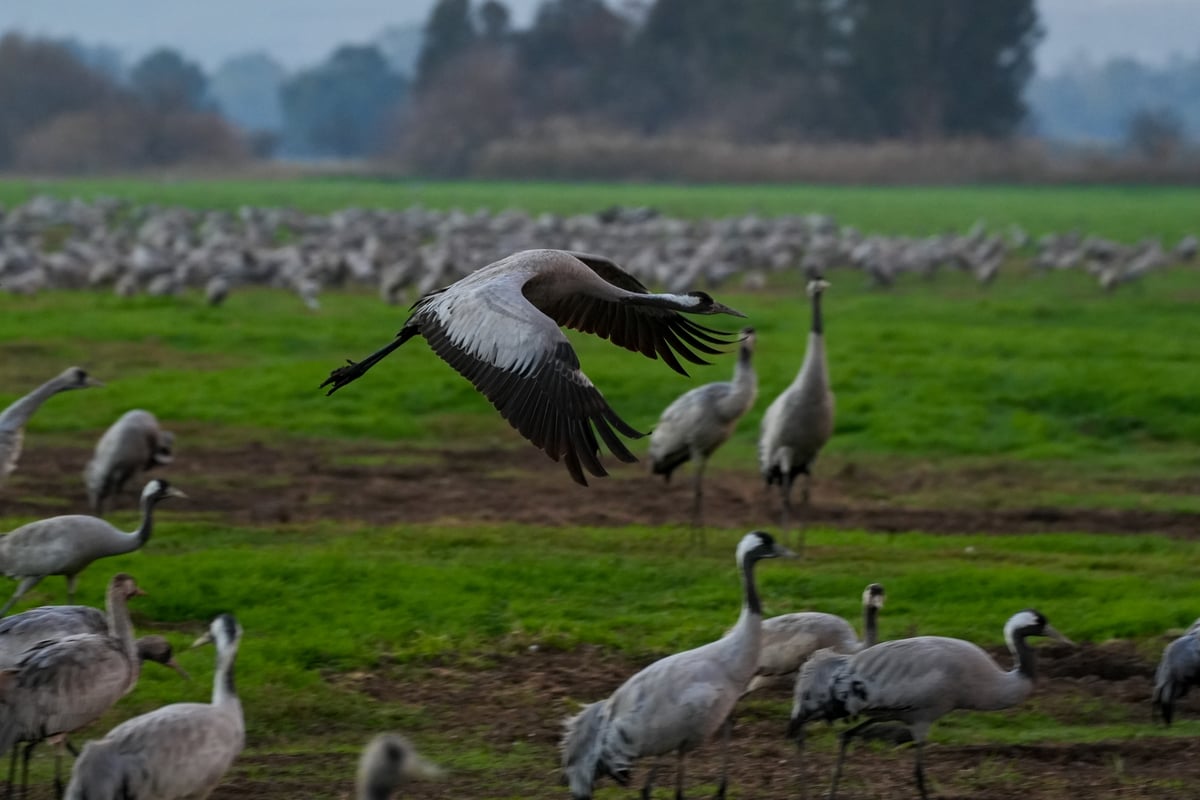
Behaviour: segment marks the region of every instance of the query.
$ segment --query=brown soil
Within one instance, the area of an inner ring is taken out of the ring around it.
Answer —
[[[644,475],[639,465],[612,465],[613,475],[581,488],[570,481],[563,468],[530,447],[481,451],[421,450],[363,444],[247,442],[234,447],[189,446],[163,474],[195,498],[190,508],[247,525],[335,518],[353,519],[375,524],[415,522],[512,522],[534,525],[618,526],[633,523],[656,525],[688,524],[691,500],[690,477],[682,471],[670,485]],[[1200,514],[1136,510],[1056,508],[910,508],[903,500],[917,487],[909,474],[890,476],[874,471],[843,469],[821,476],[807,519],[817,525],[888,532],[921,531],[940,533],[1023,533],[1081,531],[1104,533],[1158,533],[1186,537],[1200,536]],[[43,445],[26,451],[8,486],[0,489],[0,517],[36,517],[86,511],[80,473],[91,453],[84,448]],[[768,527],[777,521],[777,497],[765,491],[756,475],[710,469],[705,492],[706,524],[726,528]],[[115,507],[132,510],[136,503],[134,480]]]
[[[534,525],[686,524],[690,496],[688,478],[667,487],[644,476],[636,464],[584,489],[571,484],[563,469],[530,448],[495,451],[413,451],[391,446],[247,442],[234,447],[190,446],[164,474],[191,495],[193,511],[243,525],[339,518],[374,523],[433,522],[517,522]],[[558,780],[556,748],[563,718],[582,703],[602,698],[643,665],[592,647],[571,652],[532,650],[513,656],[496,656],[487,666],[431,665],[327,676],[330,681],[404,710],[414,740],[450,740],[451,775],[441,783],[411,787],[407,795],[441,798],[566,798]],[[1036,800],[1070,797],[1174,798],[1200,796],[1200,738],[1144,738],[1112,742],[1051,745],[929,745],[925,760],[932,797]],[[1075,509],[896,508],[905,483],[845,469],[822,478],[810,520],[823,525],[881,531],[986,532],[1092,531],[1119,534],[1157,532],[1190,537],[1200,532],[1200,515]],[[1039,713],[1072,725],[1142,723],[1151,734],[1149,700],[1154,666],[1126,642],[1042,649],[1043,677],[1032,700],[1004,715]],[[784,694],[755,696],[739,708],[732,747],[730,798],[793,798],[806,786],[813,797],[823,796],[835,751],[834,733],[822,726],[812,729],[803,766],[797,764],[795,746],[782,737],[791,700]],[[352,755],[316,752],[245,755],[213,798],[346,797],[354,767]],[[31,519],[85,510],[79,471],[90,454],[85,448],[43,445],[28,450],[8,486],[0,488],[0,517]],[[911,749],[876,743],[855,745],[847,762],[843,798],[913,797]],[[707,522],[737,529],[771,524],[775,506],[753,476],[713,470],[707,485]],[[689,758],[687,786],[692,797],[711,794],[720,765],[719,748],[710,744]],[[655,797],[673,797],[671,760],[666,760]],[[465,753],[483,750],[505,767],[483,771]],[[1200,697],[1185,700],[1178,714],[1184,720],[1200,717]],[[117,507],[129,511],[137,500],[131,485]],[[629,797],[635,791],[606,788],[600,796]],[[346,780],[331,786],[322,775],[345,774]]]

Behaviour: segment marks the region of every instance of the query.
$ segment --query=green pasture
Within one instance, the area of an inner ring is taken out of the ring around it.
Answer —
[[[351,520],[242,528],[215,521],[198,490],[191,502],[164,504],[153,541],[141,552],[99,563],[84,573],[80,601],[99,605],[107,575],[126,569],[151,593],[134,601],[138,631],[164,633],[181,649],[220,611],[234,611],[246,629],[237,674],[247,716],[249,752],[236,769],[241,778],[278,775],[254,759],[278,752],[349,754],[375,730],[405,728],[451,770],[487,781],[523,764],[553,773],[555,755],[537,742],[497,749],[469,730],[446,730],[418,701],[379,702],[357,687],[355,676],[378,673],[398,683],[430,681],[444,663],[484,668],[503,654],[594,645],[638,663],[715,638],[737,618],[739,592],[732,551],[743,530],[710,530],[704,546],[692,546],[685,527],[571,528],[445,524],[372,527]],[[1083,273],[1031,274],[1015,262],[987,289],[958,274],[873,292],[857,273],[834,273],[825,304],[828,350],[837,404],[836,434],[817,468],[817,496],[822,476],[853,469],[880,476],[876,500],[923,506],[1054,505],[1196,511],[1200,455],[1200,274],[1180,266],[1108,295]],[[331,368],[387,343],[404,321],[405,308],[385,306],[366,290],[323,294],[318,314],[284,291],[236,291],[222,309],[205,308],[199,296],[121,299],[107,293],[57,292],[18,298],[0,294],[0,407],[72,363],[89,368],[107,387],[53,397],[30,424],[25,445],[92,443],[103,428],[129,407],[148,407],[180,434],[181,459],[191,441],[215,448],[245,440],[301,438],[329,449],[362,442],[396,443],[398,456],[419,458],[423,448],[528,448],[471,387],[415,339],[333,398],[316,388]],[[887,585],[884,637],[936,632],[996,645],[1009,614],[1032,605],[1078,642],[1132,638],[1149,658],[1161,651],[1164,631],[1186,627],[1200,612],[1200,541],[1081,533],[1010,536],[883,534],[813,529],[806,560],[765,562],[758,572],[767,613],[816,608],[857,618],[861,588],[871,580]],[[1200,221],[1200,193],[1161,189],[868,189],[396,183],[360,181],[162,183],[99,181],[0,184],[0,202],[12,204],[34,192],[118,194],[138,201],[229,208],[248,203],[308,207],[431,205],[587,212],[614,203],[647,204],[688,216],[826,211],[867,230],[915,233],[966,227],[982,216],[995,225],[1019,221],[1035,232],[1078,227],[1118,238],[1178,237]],[[713,290],[758,329],[759,402],[715,460],[713,470],[754,472],[758,422],[769,400],[793,378],[804,354],[809,310],[800,283],[782,278],[767,291]],[[1027,743],[1200,734],[1200,720],[1186,720],[1168,731],[1110,711],[1047,705],[998,714],[960,715],[934,728],[936,741]],[[662,365],[588,336],[573,336],[584,369],[626,421],[648,431],[667,402],[699,383],[729,378],[731,354],[683,378]],[[138,688],[90,732],[164,703],[207,698],[213,653],[183,652],[193,683],[149,665]],[[49,578],[18,609],[64,600],[63,579]],[[784,719],[787,701],[755,698],[746,713]],[[645,479],[642,469],[604,458],[616,481]],[[549,777],[525,796],[562,796]],[[711,324],[734,331],[743,321],[714,317]],[[896,489],[914,474],[924,477],[919,490]],[[0,531],[29,520],[0,516]],[[321,762],[287,768],[324,774]]]
[[[867,232],[916,235],[966,229],[981,219],[995,228],[1018,223],[1034,234],[1075,230],[1131,242],[1151,235],[1171,242],[1200,228],[1200,192],[1189,188],[1141,187],[864,187],[791,185],[685,185],[620,183],[484,182],[363,179],[349,178],[185,180],[170,178],[135,178],[40,180],[10,178],[0,182],[0,204],[13,205],[41,192],[64,197],[116,196],[140,203],[234,210],[242,206],[289,206],[311,212],[327,212],[350,206],[397,209],[419,204],[432,208],[461,210],[521,208],[533,213],[590,213],[613,205],[652,206],[667,214],[690,218],[729,216],[751,212],[766,215],[825,213]]]

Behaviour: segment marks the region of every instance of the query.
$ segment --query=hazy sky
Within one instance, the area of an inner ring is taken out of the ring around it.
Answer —
[[[158,45],[174,46],[211,69],[229,56],[254,50],[267,50],[290,69],[318,62],[340,43],[369,40],[387,25],[422,21],[435,0],[162,0],[0,0],[0,31],[13,30],[115,46],[131,61]],[[1098,61],[1117,54],[1133,55],[1143,60],[1162,64],[1172,53],[1196,54],[1200,49],[1200,0],[1039,0],[1047,34],[1038,53],[1039,65],[1052,71],[1082,53]],[[506,0],[519,25],[528,22],[539,0]]]

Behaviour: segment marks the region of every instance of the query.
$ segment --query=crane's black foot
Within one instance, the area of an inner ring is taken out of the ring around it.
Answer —
[[[339,389],[361,377],[371,366],[371,362],[356,362],[347,358],[347,365],[334,369],[319,388],[324,388],[332,384],[332,386],[326,394],[331,395]]]

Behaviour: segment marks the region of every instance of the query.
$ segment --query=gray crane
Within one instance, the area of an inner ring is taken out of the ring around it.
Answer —
[[[754,564],[762,559],[793,555],[763,531],[752,531],[742,538],[735,553],[743,585],[743,603],[737,624],[720,640],[658,660],[631,677],[608,698],[588,705],[566,722],[561,748],[563,771],[573,799],[591,798],[596,778],[607,774],[623,785],[628,783],[633,762],[643,757],[677,753],[676,796],[682,798],[685,755],[724,728],[724,754],[718,796],[723,798],[726,787],[728,748],[732,710],[754,673],[760,648],[762,612],[754,577]],[[656,771],[650,770],[642,795],[649,798]]]
[[[792,485],[799,474],[805,477],[801,501],[803,508],[808,506],[810,494],[812,464],[832,434],[834,421],[834,396],[831,390],[826,360],[821,299],[829,284],[816,273],[812,273],[807,285],[807,292],[811,299],[812,317],[805,358],[795,379],[769,406],[763,418],[759,442],[760,471],[768,486],[779,485],[781,494],[781,526],[786,532],[792,515],[791,498]]]
[[[76,763],[66,793],[67,800],[171,800],[186,798],[204,799],[213,791],[244,747],[244,721],[242,708],[234,684],[234,666],[242,630],[232,614],[221,614],[212,621],[208,632],[192,646],[215,642],[217,651],[212,703],[175,703],[136,717],[113,728],[104,738],[87,743]]]
[[[390,800],[401,786],[411,780],[436,780],[443,774],[440,768],[423,757],[404,735],[389,732],[376,735],[364,749],[358,766],[355,797],[359,800]]]
[[[1153,709],[1162,716],[1164,723],[1169,726],[1173,719],[1175,702],[1187,694],[1191,687],[1200,685],[1200,619],[1197,619],[1184,635],[1169,644],[1165,649],[1156,673],[1155,687],[1153,695]]]
[[[664,410],[650,436],[649,451],[651,471],[669,480],[673,470],[689,460],[694,462],[692,522],[696,528],[702,527],[702,486],[703,474],[709,458],[733,433],[739,419],[753,406],[757,393],[757,379],[752,363],[756,337],[752,327],[741,330],[741,343],[732,381],[706,384],[684,393]]]
[[[174,434],[161,428],[155,415],[145,410],[135,409],[125,413],[105,431],[97,443],[93,457],[85,468],[84,477],[90,509],[94,515],[101,516],[107,499],[117,496],[123,489],[128,480],[144,471],[170,464],[173,459]]]
[[[71,367],[17,400],[0,412],[0,486],[15,469],[21,452],[24,435],[24,428],[29,419],[48,398],[63,391],[103,386],[101,382],[90,377],[87,372],[78,367]]]
[[[41,642],[78,634],[103,633],[110,629],[111,608],[107,613],[91,606],[64,605],[38,607],[0,620],[0,670],[15,665],[29,648]],[[140,662],[152,661],[174,669],[186,679],[190,676],[177,662],[170,642],[160,635],[149,635],[138,638],[135,643]]]
[[[747,694],[761,688],[782,685],[793,686],[802,666],[817,651],[827,649],[844,654],[852,654],[875,644],[878,640],[878,613],[884,604],[885,595],[884,586],[871,582],[862,593],[863,635],[861,641],[851,625],[840,616],[822,612],[799,612],[777,616],[764,620],[761,652],[755,676],[746,690]]]
[[[0,610],[0,618],[26,593],[48,575],[63,575],[67,579],[68,603],[73,602],[78,576],[91,563],[100,558],[128,553],[141,548],[149,541],[153,527],[153,512],[158,502],[169,497],[188,497],[162,479],[153,479],[146,484],[141,496],[142,522],[135,531],[126,533],[98,517],[83,515],[65,515],[32,522],[18,528],[0,538],[0,572],[19,581],[14,594]]]
[[[637,438],[643,435],[619,417],[581,369],[579,359],[559,326],[594,334],[651,358],[661,357],[672,369],[687,375],[677,356],[698,364],[708,363],[695,353],[719,354],[713,346],[730,344],[719,332],[699,325],[678,313],[743,315],[700,292],[681,294],[652,294],[640,281],[604,257],[559,250],[521,251],[475,271],[447,287],[424,294],[394,340],[368,357],[334,370],[321,386],[330,386],[329,395],[360,377],[383,358],[417,334],[423,336],[434,352],[473,384],[521,434],[555,461],[562,460],[574,481],[585,486],[584,468],[597,477],[607,474],[599,459],[597,433],[617,459],[629,463],[637,460],[616,434]]]
[[[827,696],[830,705],[822,711],[826,719],[862,716],[865,720],[842,733],[829,798],[834,800],[848,743],[881,722],[902,722],[915,742],[915,781],[922,799],[927,798],[922,760],[924,743],[933,722],[955,709],[998,710],[1013,707],[1027,698],[1033,689],[1036,672],[1035,653],[1026,640],[1032,636],[1046,636],[1070,643],[1067,638],[1051,627],[1043,615],[1032,608],[1014,614],[1005,625],[1003,636],[1016,661],[1014,669],[1004,672],[982,648],[961,639],[925,636],[883,642],[851,656],[835,656],[825,664],[836,664]],[[794,709],[789,733],[802,723]]]
[[[110,582],[105,606],[110,609],[109,629],[103,633],[81,634],[41,642],[26,651],[16,665],[0,673],[0,699],[5,711],[0,717],[0,755],[24,741],[23,784],[27,784],[29,759],[36,744],[51,737],[69,734],[95,721],[136,685],[140,670],[127,603],[130,598],[144,594],[131,576],[120,572]],[[56,755],[56,795],[61,796],[61,748]]]

